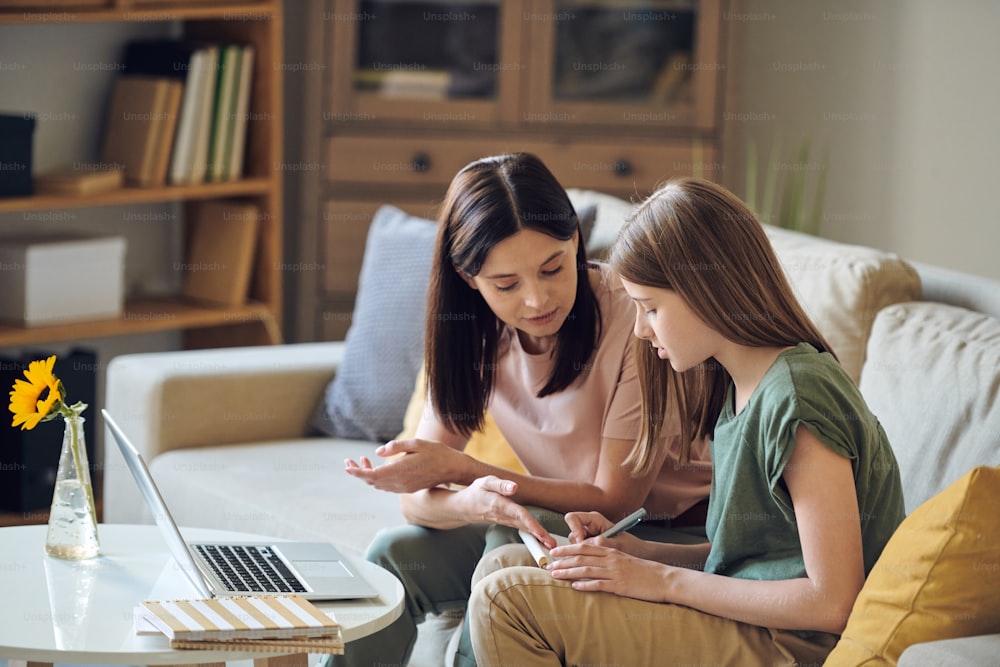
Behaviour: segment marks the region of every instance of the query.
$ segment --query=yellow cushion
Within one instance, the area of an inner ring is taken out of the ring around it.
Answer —
[[[899,526],[870,573],[855,604],[842,637],[826,661],[825,665],[895,665],[903,650],[916,643],[1000,632],[1000,498],[1000,467],[979,466],[915,509]]]
[[[483,429],[473,434],[464,451],[469,455],[483,462],[518,473],[525,473],[523,466],[501,433],[491,415],[487,411]],[[425,375],[422,367],[417,378],[414,390],[405,413],[403,430],[396,439],[408,439],[413,438],[423,412],[426,397],[424,389]]]

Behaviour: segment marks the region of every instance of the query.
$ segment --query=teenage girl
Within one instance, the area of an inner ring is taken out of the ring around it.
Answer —
[[[623,664],[820,664],[836,642],[866,577],[905,512],[897,464],[882,427],[794,297],[762,227],[742,201],[723,188],[702,180],[684,179],[664,185],[633,213],[614,244],[610,261],[634,305],[634,328],[645,425],[630,460],[654,459],[664,406],[675,400],[681,407],[684,443],[710,437],[713,473],[706,527],[708,543],[683,545],[648,542],[627,533],[610,539],[597,536],[612,523],[600,512],[568,513],[572,544],[551,550],[558,559],[545,570],[533,567],[500,567],[527,561],[522,548],[496,551],[481,568],[468,615],[476,658],[483,665]]]

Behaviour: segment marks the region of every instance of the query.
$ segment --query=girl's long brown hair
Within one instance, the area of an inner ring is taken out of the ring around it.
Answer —
[[[751,211],[738,197],[719,185],[700,179],[687,178],[667,182],[631,213],[611,250],[609,264],[624,279],[637,285],[674,290],[706,324],[729,340],[742,345],[761,347],[785,347],[807,341],[820,351],[833,352],[797,301],[762,226]],[[689,460],[691,442],[712,435],[731,380],[727,371],[713,359],[680,374],[658,357],[648,343],[636,339],[634,350],[641,386],[643,422],[638,441],[626,461],[641,473],[650,467],[663,425],[671,392],[679,409],[683,447],[681,461]]]
[[[496,317],[481,295],[467,284],[458,271],[470,276],[477,276],[490,251],[500,242],[525,228],[565,241],[577,236],[579,242],[574,264],[567,269],[577,271],[577,285],[574,304],[558,333],[553,372],[538,394],[539,398],[569,388],[589,362],[600,335],[600,310],[588,276],[589,265],[576,213],[564,189],[538,157],[524,152],[479,159],[463,168],[451,182],[442,207],[428,295],[428,311],[425,338],[425,360],[428,390],[438,419],[449,430],[467,437],[484,425],[486,408],[493,390],[498,347],[504,324]]]

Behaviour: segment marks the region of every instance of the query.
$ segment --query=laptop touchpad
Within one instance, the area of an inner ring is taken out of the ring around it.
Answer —
[[[336,578],[351,577],[352,575],[340,561],[313,561],[293,560],[291,562],[293,566],[301,575],[307,579],[326,578]]]

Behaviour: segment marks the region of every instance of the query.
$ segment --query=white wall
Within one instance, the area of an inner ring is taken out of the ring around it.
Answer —
[[[1000,61],[1000,42],[994,34],[1000,22],[1000,4],[989,0],[908,0],[799,2],[772,0],[743,0],[726,13],[726,26],[732,36],[727,96],[724,107],[726,184],[742,195],[746,142],[757,143],[761,168],[789,170],[789,163],[766,164],[767,148],[776,137],[789,148],[808,136],[816,148],[827,144],[831,153],[825,169],[814,164],[809,167],[826,174],[828,190],[821,233],[831,239],[880,247],[914,259],[1000,279],[1000,200],[995,195],[1000,174],[1000,131],[996,119],[1000,96],[996,68]]]

